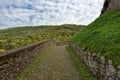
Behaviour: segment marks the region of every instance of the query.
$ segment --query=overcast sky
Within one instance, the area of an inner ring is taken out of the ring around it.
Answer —
[[[104,0],[0,0],[0,29],[8,28],[10,27],[25,26],[34,25],[51,25],[68,24],[78,24],[87,25],[97,18],[99,16],[104,3]]]

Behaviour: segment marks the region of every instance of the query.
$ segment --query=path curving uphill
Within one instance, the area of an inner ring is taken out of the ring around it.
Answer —
[[[53,47],[46,52],[42,54],[46,54],[45,55],[42,59],[36,66],[28,75],[26,78],[22,79],[23,80],[81,80],[80,77],[78,70],[71,59],[68,52],[67,53],[66,46],[55,46]]]

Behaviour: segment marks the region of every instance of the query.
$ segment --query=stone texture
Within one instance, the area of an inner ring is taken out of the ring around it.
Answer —
[[[0,80],[13,80],[14,77],[18,74],[22,72],[24,68],[30,64],[43,50],[49,46],[53,45],[57,45],[53,42],[51,41],[46,41],[38,43],[37,43],[30,45],[26,46],[11,50],[5,53],[2,53],[5,55],[0,55]]]
[[[107,10],[120,10],[120,0],[111,0],[108,6]]]
[[[108,60],[108,65],[112,65],[112,60]]]
[[[105,57],[101,56],[100,59],[101,64],[105,64]]]
[[[112,61],[113,60],[108,60],[103,56],[101,56],[98,54],[85,51],[84,49],[79,47],[79,46],[71,42],[69,44],[70,46],[79,58],[85,63],[89,70],[90,70],[91,74],[93,74],[93,76],[95,76],[99,77],[99,80],[120,80],[120,66],[116,69],[117,68],[113,66]]]
[[[120,66],[118,66],[118,72],[116,78],[116,80],[120,80]]]
[[[120,10],[120,0],[105,0],[105,2],[102,10],[102,14],[107,11],[114,10]]]
[[[116,72],[115,68],[112,64],[112,60],[108,60],[108,66],[106,68],[106,79],[111,80],[115,80],[115,72]]]

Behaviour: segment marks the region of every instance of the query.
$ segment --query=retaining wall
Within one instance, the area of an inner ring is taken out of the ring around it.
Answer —
[[[76,54],[86,65],[90,71],[92,75],[99,78],[99,80],[120,80],[120,66],[116,67],[114,67],[113,63],[112,65],[112,60],[107,60],[104,56],[100,56],[99,54],[87,52],[82,48],[81,48],[77,45],[71,42],[69,44],[70,46]]]
[[[26,46],[11,50],[7,51],[9,52],[1,53],[0,56],[0,80],[13,80],[14,77],[18,74],[22,72],[24,68],[30,64],[43,50],[49,46],[53,45],[57,45],[53,42],[51,41],[43,41],[45,42],[41,42]]]
[[[64,41],[60,42],[57,42],[56,45],[59,46],[64,45],[68,45],[69,43],[69,41]]]

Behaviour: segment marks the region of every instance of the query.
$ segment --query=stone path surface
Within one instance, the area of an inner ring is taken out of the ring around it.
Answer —
[[[54,46],[53,48],[49,50],[43,58],[35,68],[27,77],[28,78],[22,79],[25,80],[81,80],[80,77],[78,70],[72,61],[69,55],[69,54],[66,49],[66,46]]]

